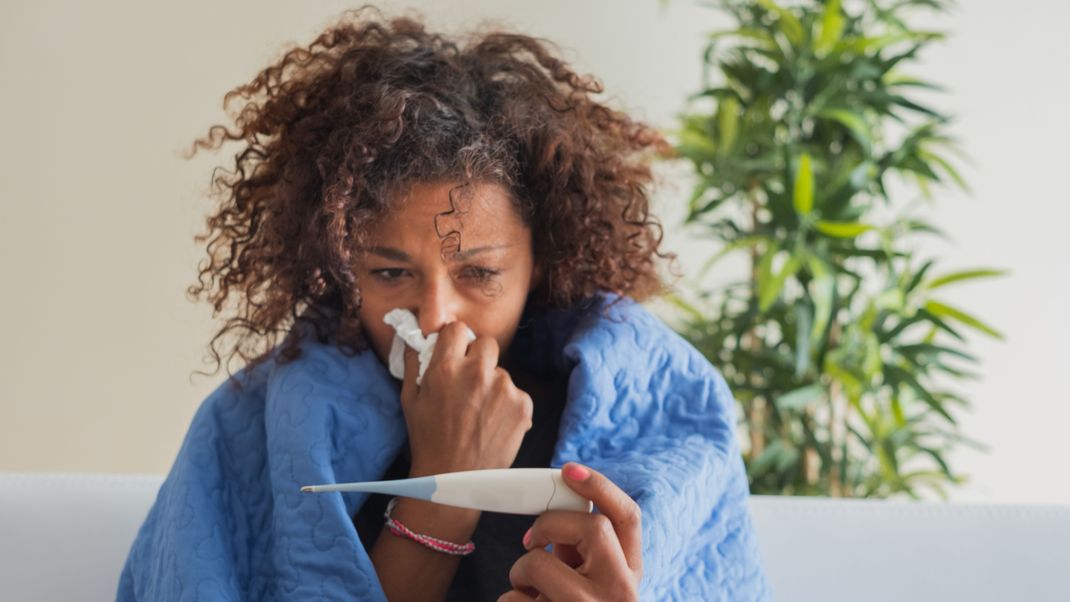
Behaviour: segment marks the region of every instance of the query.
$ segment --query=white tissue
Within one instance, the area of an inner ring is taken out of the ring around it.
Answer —
[[[382,320],[395,329],[395,337],[391,347],[389,359],[389,368],[391,375],[398,379],[404,379],[404,346],[407,345],[418,352],[419,368],[416,383],[420,385],[428,363],[433,353],[438,336],[437,332],[424,337],[413,313],[408,309],[396,308],[387,313]],[[476,337],[473,331],[468,327],[467,336],[469,342],[474,341]]]

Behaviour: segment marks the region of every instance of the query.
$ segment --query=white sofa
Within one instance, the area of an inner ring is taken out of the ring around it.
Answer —
[[[1070,506],[984,505],[865,501],[753,496],[751,504],[767,575],[776,601],[852,601],[1003,600],[1070,601]],[[162,475],[80,475],[0,473],[0,599],[17,601],[113,600],[118,576],[134,536],[158,490]]]

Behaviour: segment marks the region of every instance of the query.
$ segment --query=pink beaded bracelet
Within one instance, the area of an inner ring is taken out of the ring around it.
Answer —
[[[386,525],[394,535],[411,539],[433,550],[447,554],[462,556],[470,554],[475,550],[475,544],[471,541],[462,545],[440,539],[424,534],[414,533],[402,524],[389,516],[397,502],[397,497],[391,499],[384,514]]]

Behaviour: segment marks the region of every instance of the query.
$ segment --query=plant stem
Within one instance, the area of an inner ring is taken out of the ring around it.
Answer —
[[[749,409],[749,434],[752,460],[756,459],[764,449],[764,434],[765,422],[764,418],[766,401],[763,396],[758,395],[753,398]],[[758,210],[760,206],[757,196],[759,185],[757,180],[753,178],[748,189],[748,197],[751,207],[752,231],[758,231]],[[751,263],[751,274],[752,294],[757,298],[757,281],[759,260],[757,246],[757,245],[750,246]],[[757,352],[759,342],[755,330],[756,326],[752,326],[745,334],[744,346],[748,351]],[[752,373],[745,378],[752,384],[757,384]]]
[[[844,477],[840,469],[842,461],[841,444],[845,437],[846,429],[846,415],[847,409],[843,401],[843,394],[842,387],[838,381],[832,380],[829,390],[829,400],[830,408],[828,428],[831,464],[829,471],[830,487],[830,497],[849,497],[849,493],[844,488]],[[834,321],[830,329],[827,346],[830,350],[837,344],[840,333],[840,324]]]
[[[838,411],[840,391],[840,385],[834,380],[830,387],[830,410],[829,439],[831,464],[829,468],[830,492],[830,497],[845,497],[842,476],[840,472],[841,454],[840,439],[838,431],[842,419]]]

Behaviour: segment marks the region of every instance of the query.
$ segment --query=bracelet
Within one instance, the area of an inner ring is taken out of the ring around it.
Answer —
[[[446,554],[462,556],[470,554],[475,550],[475,544],[471,541],[462,545],[440,539],[424,534],[415,533],[390,516],[398,498],[391,499],[384,514],[385,524],[394,535],[411,539],[433,550]]]

